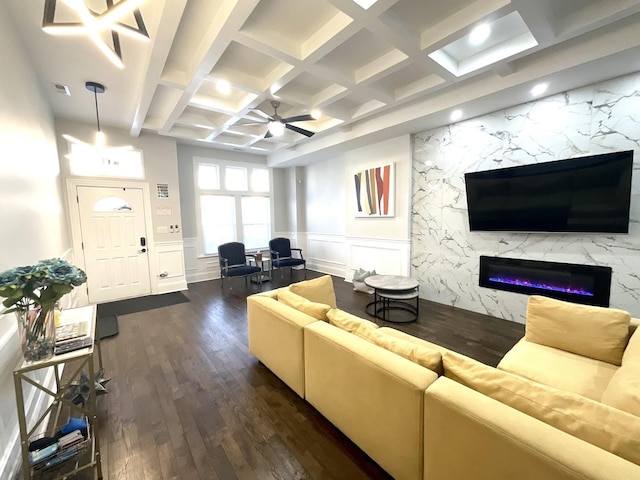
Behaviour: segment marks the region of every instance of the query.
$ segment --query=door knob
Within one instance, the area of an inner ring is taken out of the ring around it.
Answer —
[[[142,248],[140,251],[140,253],[145,253],[146,252],[146,248]]]

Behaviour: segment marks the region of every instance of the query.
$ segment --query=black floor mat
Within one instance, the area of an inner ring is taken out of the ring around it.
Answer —
[[[97,316],[115,315],[119,316],[168,306],[182,303],[190,301],[182,292],[173,292],[160,295],[152,295],[106,303],[98,305],[97,310]]]
[[[119,333],[118,324],[118,319],[116,315],[103,315],[98,317],[96,327],[97,332],[96,333],[98,338],[102,339],[117,335]]]

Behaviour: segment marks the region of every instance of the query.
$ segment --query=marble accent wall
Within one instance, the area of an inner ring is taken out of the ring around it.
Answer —
[[[640,317],[640,72],[549,97],[473,119],[414,135],[413,157],[411,275],[419,280],[421,297],[440,303],[523,323],[527,296],[478,287],[479,256],[484,255],[609,266],[613,269],[611,306],[629,311],[633,316]],[[467,215],[464,173],[624,150],[634,150],[630,234],[470,232]]]

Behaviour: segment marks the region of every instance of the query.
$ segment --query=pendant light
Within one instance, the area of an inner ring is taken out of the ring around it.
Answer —
[[[97,158],[108,162],[110,153],[116,150],[130,150],[134,148],[131,145],[115,147],[106,145],[106,138],[101,129],[98,104],[97,95],[105,92],[106,88],[102,84],[95,82],[89,81],[85,83],[85,88],[94,94],[94,101],[96,116],[97,130],[95,140],[93,144],[89,144],[67,134],[62,135],[66,140],[74,144],[82,146],[82,157],[90,156],[94,160]],[[70,159],[75,159],[77,156],[71,153],[65,156]]]

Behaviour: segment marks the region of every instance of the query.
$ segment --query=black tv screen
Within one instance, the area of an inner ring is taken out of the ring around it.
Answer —
[[[633,167],[633,151],[624,151],[556,161],[484,171],[466,173],[465,177],[469,222],[471,231],[579,232],[628,233],[632,173]]]

